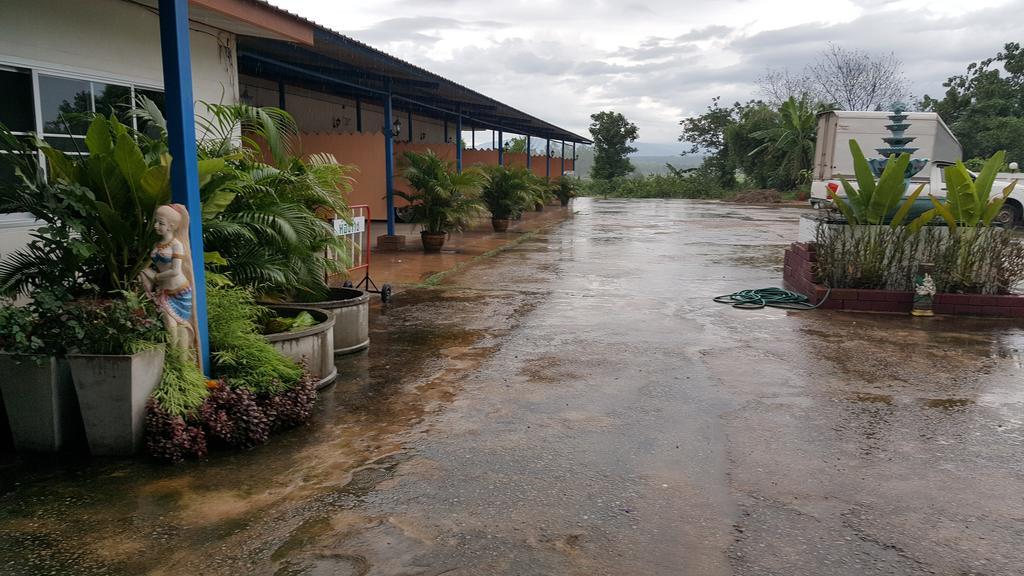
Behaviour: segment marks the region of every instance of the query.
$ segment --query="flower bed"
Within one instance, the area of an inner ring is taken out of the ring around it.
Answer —
[[[784,282],[787,289],[804,294],[812,304],[818,304],[828,293],[828,298],[821,307],[825,309],[897,313],[910,314],[913,293],[909,291],[863,289],[834,289],[829,293],[828,287],[818,282],[815,276],[816,250],[813,243],[794,242],[785,252],[784,265]],[[1024,295],[993,295],[940,293],[935,296],[933,309],[937,314],[1001,317],[1024,317]]]

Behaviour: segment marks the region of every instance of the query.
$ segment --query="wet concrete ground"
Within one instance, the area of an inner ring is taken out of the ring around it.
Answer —
[[[780,284],[783,247],[795,236],[799,211],[683,201],[576,201],[573,218],[451,278],[441,288],[403,291],[388,308],[374,311],[370,352],[339,360],[342,380],[321,397],[314,424],[275,438],[268,446],[176,467],[121,461],[66,463],[16,459],[0,466],[0,574],[532,575],[716,575],[1021,574],[1024,558],[1024,393],[1021,387],[1023,324],[1011,321],[903,317],[826,312],[742,311],[711,303],[714,294]]]

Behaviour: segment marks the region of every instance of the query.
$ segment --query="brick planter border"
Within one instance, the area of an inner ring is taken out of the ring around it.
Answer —
[[[942,293],[936,295],[933,308],[936,314],[998,317],[1024,317],[1024,295],[991,295]],[[910,314],[913,292],[864,289],[833,289],[821,309],[880,312]],[[817,259],[813,243],[795,242],[785,251],[784,266],[784,284],[787,289],[806,295],[812,304],[820,302],[828,291],[827,287],[815,281],[814,263]]]

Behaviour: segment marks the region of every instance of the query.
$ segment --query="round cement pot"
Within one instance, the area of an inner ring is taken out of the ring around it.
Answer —
[[[337,374],[337,370],[334,364],[334,331],[335,319],[333,313],[312,307],[285,305],[270,305],[266,306],[282,317],[294,317],[304,310],[313,316],[319,323],[311,327],[293,331],[264,335],[265,339],[276,349],[289,358],[297,362],[305,362],[306,368],[317,380],[317,389],[321,388],[333,382]]]
[[[502,219],[498,218],[492,218],[491,221],[493,230],[496,232],[505,232],[509,228],[510,220],[506,218]]]
[[[297,306],[306,306],[327,311],[333,314],[335,322],[333,330],[334,354],[346,354],[356,352],[367,348],[370,342],[368,325],[369,309],[369,294],[353,288],[331,288],[327,300],[307,303],[293,303]]]
[[[432,233],[425,231],[421,231],[421,239],[425,253],[433,253],[440,252],[445,242],[446,234],[442,233]]]
[[[560,200],[560,203],[561,207],[567,207],[569,204],[570,199],[562,199],[564,200]]]
[[[535,207],[535,211],[538,212],[542,212],[544,209],[544,204],[537,204]]]

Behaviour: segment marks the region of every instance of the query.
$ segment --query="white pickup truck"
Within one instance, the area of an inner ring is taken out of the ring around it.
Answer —
[[[855,185],[852,155],[849,148],[850,139],[856,140],[867,155],[875,148],[886,146],[882,139],[890,135],[886,128],[889,112],[832,111],[819,114],[813,174],[809,203],[816,208],[833,208],[832,196],[837,193],[842,194],[840,175]],[[946,190],[944,169],[962,158],[961,146],[951,131],[936,113],[911,112],[907,114],[910,126],[906,134],[915,138],[909,146],[917,148],[914,157],[931,159],[924,171],[912,178],[908,194],[923,182],[926,186],[915,205],[914,214],[932,208],[928,193],[945,198]],[[1017,185],[996,220],[1005,226],[1020,225],[1024,216],[1024,186]],[[1013,179],[1024,179],[1020,174],[1000,173],[993,186],[993,193],[1001,192]]]
[[[931,194],[939,198],[945,198],[947,191],[945,180],[945,168],[953,164],[949,162],[930,162],[923,172],[911,179],[907,194],[912,193],[921,183],[925,186],[911,213],[920,213],[933,207],[927,195]],[[1024,188],[1019,181],[994,221],[1006,227],[1021,225],[1024,214]],[[812,190],[810,202],[814,208],[834,208],[832,198],[836,193],[845,198],[838,175],[833,179],[823,181],[821,185]],[[998,173],[992,188],[992,195],[999,193],[1014,180],[1024,180],[1024,174]],[[856,181],[852,175],[846,179],[856,187]],[[972,177],[978,176],[972,172]]]

